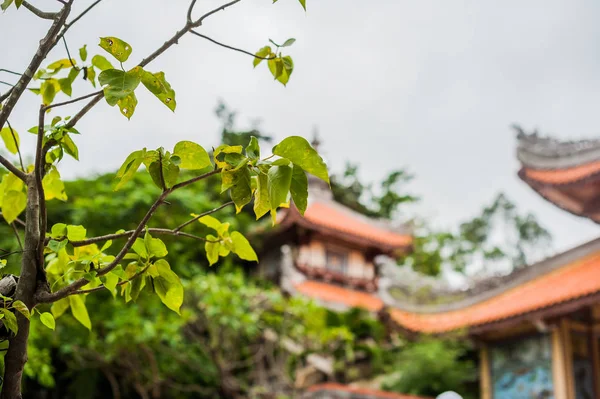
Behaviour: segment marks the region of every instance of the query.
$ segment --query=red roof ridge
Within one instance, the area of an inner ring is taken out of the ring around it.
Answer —
[[[310,280],[305,281],[294,285],[294,288],[300,293],[314,299],[340,304],[350,307],[358,307],[366,309],[373,312],[376,312],[382,309],[384,305],[382,300],[376,296],[368,293],[321,282]]]

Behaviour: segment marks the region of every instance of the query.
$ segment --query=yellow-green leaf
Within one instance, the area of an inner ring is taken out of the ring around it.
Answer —
[[[253,61],[253,66],[255,67],[260,64],[263,60],[262,58],[267,58],[271,56],[272,52],[272,50],[270,46],[265,46],[257,51],[255,54],[256,56]],[[262,57],[260,58],[257,57]]]
[[[180,308],[183,302],[184,296],[184,289],[179,278],[171,269],[168,263],[164,260],[160,259],[153,264],[156,266],[159,277],[153,278],[155,291],[163,303],[170,309],[180,314]]]
[[[113,65],[103,56],[101,55],[95,55],[92,59],[92,65],[102,71],[109,69],[114,69]]]
[[[134,92],[132,92],[125,97],[118,100],[117,104],[119,107],[122,114],[129,119],[131,118],[136,108],[138,101]]]
[[[65,202],[68,199],[65,190],[64,182],[61,180],[60,175],[56,167],[52,166],[50,170],[43,179],[42,183],[44,190],[44,195],[46,200],[51,200],[55,198]]]
[[[67,237],[69,241],[80,241],[86,238],[86,230],[83,226],[79,225],[68,225],[67,228]]]
[[[119,181],[116,185],[114,189],[116,191],[120,189],[121,187],[135,176],[135,174],[141,165],[143,161],[146,154],[146,150],[144,148],[143,150],[135,151],[128,156],[125,161],[117,172],[116,177]]]
[[[12,303],[12,308],[16,309],[18,311],[24,316],[28,319],[32,316],[28,308],[22,301],[18,300],[17,300]]]
[[[176,144],[174,148],[173,155],[178,156],[181,160],[179,167],[183,169],[194,170],[200,170],[212,165],[208,154],[203,147],[190,141],[181,141]]]
[[[71,307],[71,311],[75,319],[78,321],[89,330],[91,330],[91,321],[86,307],[83,299],[81,295],[72,295],[68,297],[70,306]]]
[[[56,61],[47,66],[47,69],[54,70],[66,68],[71,68],[74,63],[75,65],[75,61],[74,59],[68,60],[70,59],[62,59],[57,61]]]
[[[87,57],[87,45],[85,45],[79,49],[79,54],[82,61],[86,61]]]
[[[221,243],[218,238],[212,235],[206,235],[205,249],[207,258],[210,266],[214,265],[218,260],[220,252],[221,247]]]
[[[56,319],[63,315],[68,308],[69,310],[70,304],[69,300],[68,298],[64,298],[54,302],[51,306],[51,310],[52,314]]]
[[[113,296],[113,298],[116,298],[117,291],[116,288],[119,281],[119,277],[115,274],[111,272],[110,272],[101,278],[104,279],[104,286],[110,291]]]
[[[175,110],[176,106],[175,92],[165,78],[164,72],[152,73],[142,70],[141,73],[141,80],[144,86],[164,104],[173,111]]]
[[[3,216],[7,223],[11,223],[15,221],[18,216],[25,210],[27,202],[26,194],[24,192],[11,190],[12,191],[5,192],[2,203],[2,212]]]
[[[258,262],[257,256],[254,250],[247,239],[240,233],[236,231],[231,233],[231,238],[233,242],[233,247],[231,250],[236,254],[243,260],[254,261]]]
[[[15,130],[8,127],[4,127],[0,132],[0,135],[8,151],[13,154],[17,154],[19,147],[20,143],[20,139],[18,134]]]
[[[40,315],[40,319],[41,323],[50,329],[55,331],[55,320],[52,314],[48,312],[45,312]]]
[[[306,174],[304,170],[297,165],[293,165],[293,169],[292,178],[290,186],[290,190],[292,199],[296,207],[303,216],[307,207],[308,193],[308,183]]]
[[[114,37],[101,37],[100,40],[99,46],[108,52],[115,57],[118,61],[123,62],[127,61],[132,51],[132,49],[130,45],[124,41],[118,38]]]
[[[269,199],[268,184],[268,178],[266,174],[260,173],[258,176],[254,177],[256,184],[256,189],[254,199],[254,210],[257,220],[266,214],[271,208]]]
[[[0,312],[4,315],[3,322],[6,327],[12,332],[16,335],[18,332],[18,326],[16,317],[14,313],[13,313],[9,310],[5,308],[0,308]]]

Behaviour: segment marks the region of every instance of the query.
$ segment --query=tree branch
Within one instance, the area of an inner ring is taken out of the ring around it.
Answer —
[[[19,158],[21,169],[25,174],[25,170],[20,149],[19,144],[16,138],[15,133],[9,121],[7,119],[7,126],[8,126],[12,136],[14,142],[16,147]]]
[[[15,221],[18,224],[22,227],[26,227],[26,225],[24,221],[18,218],[16,218]],[[4,218],[3,214],[0,211],[0,217],[3,217]]]
[[[146,272],[150,265],[148,265],[127,280],[124,280],[116,284],[116,286],[121,286],[126,284],[139,277],[145,272]],[[107,288],[103,285],[96,287],[90,289],[80,290],[74,292],[69,295],[86,294],[102,290]]]
[[[176,184],[171,188],[171,191],[173,191],[184,187],[206,178],[212,176],[221,172],[221,169],[217,169],[210,172],[208,172],[204,174]]]
[[[84,16],[90,11],[98,4],[103,0],[97,0],[88,7],[81,13],[71,21],[68,23],[66,23],[63,29],[59,35],[58,35],[54,44],[53,43],[53,47],[57,41],[61,39],[70,28],[80,19]]]
[[[17,177],[23,181],[26,181],[27,177],[27,176],[24,172],[19,169],[9,161],[7,159],[0,155],[0,163],[5,167],[11,172],[17,176]]]
[[[241,1],[242,0],[234,0],[230,2],[216,8],[207,13],[202,16],[196,21],[194,22],[193,27],[197,27],[201,26],[203,21],[210,16],[218,12],[219,11],[224,10],[229,7]]]
[[[173,230],[174,232],[178,232],[190,224],[198,220],[204,216],[206,216],[216,212],[226,207],[235,204],[233,203],[235,202],[231,201],[220,206],[209,211],[203,213],[191,219],[180,225],[174,229]]]
[[[17,239],[21,251],[23,251],[23,246],[21,238],[18,230],[14,221],[11,225],[13,229],[13,231]]]
[[[50,104],[42,108],[45,111],[49,109],[61,106],[67,105],[81,101],[91,97],[96,96],[103,93],[102,89],[98,91],[73,99],[69,100],[63,102]]]
[[[70,12],[71,7],[70,2],[59,12],[50,28],[42,39],[36,52],[32,58],[27,68],[18,81],[0,112],[0,130],[4,126],[14,107],[21,96],[37,70],[49,51],[52,47],[56,37]]]
[[[23,1],[22,5],[34,14],[40,18],[50,20],[55,19],[57,15],[57,13],[53,12],[45,12],[38,9],[37,8],[26,1]]]
[[[245,50],[227,45],[223,43],[217,41],[209,37],[192,30],[189,32],[197,36],[205,39],[211,42],[220,46],[228,49],[246,54],[254,58],[257,58],[263,60],[268,60],[276,58],[277,57],[264,57],[258,56],[252,53]]]
[[[190,5],[188,9],[187,16],[187,23],[191,25],[193,23],[192,16],[193,8],[194,8],[197,1],[198,0],[192,0]]]
[[[42,105],[40,108],[39,115],[37,139],[35,157],[35,164],[33,174],[39,198],[40,213],[38,222],[40,227],[39,233],[38,248],[37,248],[39,259],[38,259],[40,267],[43,268],[44,262],[43,254],[47,224],[47,215],[46,204],[42,180],[43,172],[42,158],[43,152],[44,126],[46,107]]]

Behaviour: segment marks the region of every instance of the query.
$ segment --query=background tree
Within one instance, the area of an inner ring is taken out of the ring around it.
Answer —
[[[8,171],[1,183],[2,217],[14,227],[15,236],[22,247],[19,277],[9,275],[2,279],[3,306],[0,311],[5,337],[9,342],[4,359],[3,399],[20,398],[23,369],[26,362],[31,317],[35,314],[45,326],[55,329],[55,319],[69,310],[77,321],[91,330],[91,320],[85,304],[86,296],[94,292],[107,291],[130,302],[146,291],[153,291],[168,308],[178,313],[183,302],[183,285],[165,258],[169,251],[158,235],[170,235],[203,242],[210,264],[232,252],[247,261],[257,260],[256,255],[243,235],[210,215],[229,205],[234,205],[238,213],[253,200],[257,219],[289,202],[290,196],[302,211],[307,199],[307,172],[329,182],[325,164],[308,142],[300,137],[289,137],[273,147],[273,155],[261,158],[258,140],[253,138],[246,147],[221,145],[210,156],[200,145],[187,141],[177,143],[172,151],[142,149],[129,155],[117,174],[116,190],[124,187],[143,163],[158,191],[156,198],[133,229],[95,237],[88,237],[86,228],[66,220],[48,225],[48,200],[67,198],[58,167],[65,154],[78,160],[79,152],[76,143],[77,123],[103,99],[111,106],[117,105],[122,115],[131,119],[138,104],[136,90],[143,86],[170,110],[176,109],[175,92],[162,72],[151,71],[147,66],[188,33],[216,44],[251,56],[255,67],[264,60],[275,79],[285,85],[294,70],[292,58],[283,53],[296,39],[263,47],[255,54],[223,44],[197,31],[205,19],[242,1],[232,0],[195,18],[197,1],[191,0],[184,25],[158,48],[134,66],[124,67],[133,51],[131,44],[117,37],[102,37],[98,46],[112,57],[112,62],[99,53],[89,58],[87,46],[80,49],[78,59],[71,56],[64,37],[71,27],[92,11],[101,0],[95,1],[78,16],[70,16],[74,0],[59,1],[59,10],[50,12],[41,10],[24,0],[5,0],[0,6],[4,11],[10,7],[25,9],[51,24],[23,73],[1,70],[16,76],[16,81],[8,91],[0,95],[0,134],[8,151],[19,158],[14,162],[0,155],[0,162]],[[189,209],[199,214],[176,226],[150,228],[148,224],[153,215],[170,204],[167,198],[173,193],[198,182],[217,175],[221,177],[221,192],[229,192],[231,201],[212,209]],[[27,89],[41,97],[36,126],[29,130],[38,137],[34,149],[20,149],[19,126],[11,126],[7,120]],[[98,83],[103,89],[61,102],[55,101],[58,95],[72,97],[76,77],[80,75],[95,88]],[[66,57],[41,67],[50,51],[59,43],[65,44]],[[199,237],[183,231],[186,226],[201,222],[211,233]],[[74,116],[57,116],[62,107],[88,100]],[[113,256],[109,251],[114,239],[126,241]],[[34,165],[24,165],[22,153],[34,155]],[[16,225],[24,228],[22,239]],[[18,218],[25,211],[24,221]],[[40,87],[30,87],[36,81]],[[305,8],[305,0],[299,2]]]
[[[523,267],[547,252],[551,242],[551,235],[537,220],[532,213],[523,214],[519,212],[515,204],[503,193],[499,194],[475,216],[455,228],[441,230],[432,228],[430,223],[417,216],[405,206],[419,201],[419,197],[407,192],[406,184],[414,177],[404,170],[393,171],[377,185],[363,183],[358,176],[358,166],[349,164],[342,174],[332,176],[332,190],[336,200],[362,213],[372,217],[391,218],[402,218],[414,227],[414,246],[412,252],[399,260],[399,264],[407,265],[418,271],[428,275],[439,275],[444,269],[456,271],[468,275],[475,273],[485,274],[506,273],[514,269]]]

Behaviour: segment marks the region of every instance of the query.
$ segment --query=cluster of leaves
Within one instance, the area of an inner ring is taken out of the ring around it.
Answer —
[[[5,0],[0,4],[0,8],[3,12],[4,11],[14,3],[17,9],[22,5],[23,1],[24,0]]]
[[[269,40],[275,47],[274,51],[271,46],[265,46],[258,50],[255,55],[256,56],[253,62],[254,67],[258,66],[263,60],[266,60],[269,70],[275,79],[286,86],[292,73],[294,68],[294,64],[291,57],[282,55],[280,48],[288,47],[294,44],[295,40],[294,38],[290,38],[280,45],[269,39]]]

